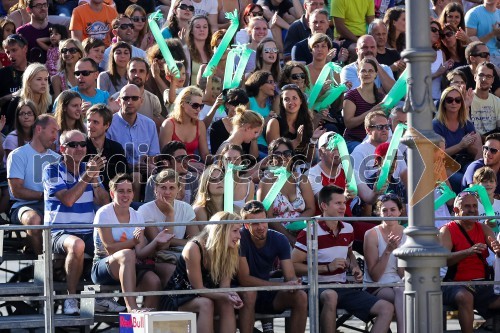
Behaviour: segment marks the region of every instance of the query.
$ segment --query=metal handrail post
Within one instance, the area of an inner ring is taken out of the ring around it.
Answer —
[[[313,218],[307,222],[307,234],[308,238],[307,243],[308,269],[309,297],[308,296],[309,306],[309,318],[310,332],[319,332],[319,306],[318,283],[318,258],[317,254],[318,250],[317,227],[316,220]]]
[[[45,305],[44,303],[45,313],[44,317],[45,319],[45,332],[54,332],[54,310],[53,279],[52,250],[51,229],[43,229],[43,244],[44,252],[43,250],[44,272],[44,287]]]

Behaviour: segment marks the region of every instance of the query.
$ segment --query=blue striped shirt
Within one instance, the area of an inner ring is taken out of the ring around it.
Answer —
[[[92,184],[87,184],[84,192],[70,208],[66,206],[56,197],[56,193],[62,190],[68,190],[75,186],[80,180],[80,175],[84,175],[86,163],[80,163],[80,168],[79,175],[73,175],[67,169],[62,159],[60,162],[47,165],[43,172],[43,183],[45,204],[44,225],[51,225],[60,224],[61,228],[52,229],[52,233],[64,229],[64,225],[71,224],[92,224],[95,215],[94,208],[94,198]],[[70,229],[72,233],[92,233],[92,228],[87,229]]]

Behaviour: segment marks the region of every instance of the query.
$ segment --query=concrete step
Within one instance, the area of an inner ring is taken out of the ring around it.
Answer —
[[[39,285],[29,282],[22,282],[20,283],[0,283],[0,296],[21,295],[26,295],[43,294],[44,290],[43,289],[43,285]]]
[[[34,315],[3,316],[0,316],[0,329],[19,328],[31,328],[44,327],[45,323],[44,314],[36,314]],[[55,319],[54,324],[56,327],[79,326],[89,326],[94,324],[94,319],[89,317],[73,316],[61,315],[55,315]]]

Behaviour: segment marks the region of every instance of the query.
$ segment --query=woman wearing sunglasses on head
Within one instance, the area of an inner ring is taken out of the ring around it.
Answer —
[[[125,16],[129,17],[134,25],[134,41],[133,45],[142,49],[146,51],[151,46],[155,44],[154,38],[152,34],[149,30],[149,26],[147,22],[148,17],[145,8],[140,5],[140,3],[132,4],[127,7],[124,12]],[[154,0],[149,0],[147,1],[154,4]],[[154,5],[152,9],[151,14],[154,10]]]
[[[193,204],[193,207],[198,221],[207,221],[218,212],[223,211],[224,205],[223,203],[224,199],[224,172],[222,168],[215,164],[212,164],[204,170],[200,178],[197,195]],[[203,226],[199,226],[200,232]]]
[[[173,140],[185,143],[188,155],[196,155],[200,156],[202,164],[209,153],[208,148],[206,130],[204,123],[198,117],[203,107],[202,99],[203,93],[197,86],[189,86],[184,89],[177,97],[174,104],[174,108],[171,114],[163,123],[160,130],[159,139],[162,147],[167,143]]]
[[[78,40],[72,38],[59,42],[60,58],[59,72],[51,77],[51,81],[54,99],[64,90],[69,89],[78,85],[77,79],[74,74],[76,63],[83,57],[84,53],[83,47]]]
[[[280,77],[281,68],[280,66],[279,51],[275,41],[271,38],[266,37],[258,44],[256,52],[256,64],[255,71],[261,70],[266,71],[271,73],[276,80]]]
[[[401,282],[404,275],[404,269],[398,266],[397,259],[392,252],[406,242],[406,236],[403,232],[404,229],[397,220],[382,220],[382,223],[369,230],[365,233],[363,246],[365,262],[364,283],[394,283]],[[405,332],[404,302],[403,295],[404,287],[369,287],[368,291],[379,298],[390,302],[394,304],[397,323],[397,332]],[[400,217],[403,210],[403,205],[399,197],[394,194],[386,194],[379,197],[376,203],[376,207],[377,215],[381,217]]]
[[[162,30],[162,35],[165,39],[172,38],[179,38],[184,41],[185,32],[194,14],[194,7],[191,0],[174,0],[172,3],[171,14],[168,18]]]
[[[461,170],[455,173],[450,177],[450,181],[452,188],[456,193],[460,192],[461,186],[461,180],[468,165],[473,161],[482,157],[482,141],[480,135],[476,133],[474,125],[469,119],[469,113],[466,109],[462,94],[459,88],[452,86],[445,89],[442,94],[437,113],[433,122],[433,128],[435,132],[445,138],[446,153],[457,161],[461,166]]]
[[[275,198],[267,213],[267,218],[278,218],[283,220],[279,222],[270,223],[270,227],[284,234],[290,242],[291,246],[295,246],[296,234],[287,230],[285,226],[289,224],[286,218],[305,217],[313,216],[315,212],[314,195],[307,176],[294,172],[294,151],[292,142],[288,139],[284,138],[278,138],[270,143],[269,148],[269,165],[275,167],[285,167],[290,174],[289,178]],[[260,181],[257,193],[257,200],[262,202],[278,178],[269,171]]]

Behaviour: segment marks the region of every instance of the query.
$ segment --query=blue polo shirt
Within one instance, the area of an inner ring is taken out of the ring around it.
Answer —
[[[68,190],[75,186],[80,180],[80,175],[84,175],[86,163],[80,163],[79,175],[73,175],[67,169],[65,163],[62,161],[47,165],[44,169],[43,174],[43,184],[45,201],[44,222],[45,225],[61,225],[62,228],[52,229],[52,233],[64,229],[64,225],[71,224],[93,224],[94,216],[94,198],[92,184],[87,184],[84,192],[70,208],[66,206],[54,195],[59,191],[67,189]],[[71,229],[71,232],[78,233],[92,233],[93,228],[87,229]]]
[[[96,104],[101,103],[107,104],[110,96],[109,92],[101,90],[96,88],[96,94],[92,97],[85,95],[79,91],[78,86],[72,88],[70,89],[79,93],[83,101],[88,102],[90,102],[92,105]],[[54,105],[54,109],[55,111],[55,107]]]
[[[120,111],[114,114],[111,125],[106,134],[106,138],[119,142],[124,149],[127,160],[128,163],[132,165],[138,164],[141,155],[153,156],[160,154],[159,141],[156,126],[153,120],[141,114],[137,113],[137,117],[135,122],[132,126],[126,121],[124,120]]]

